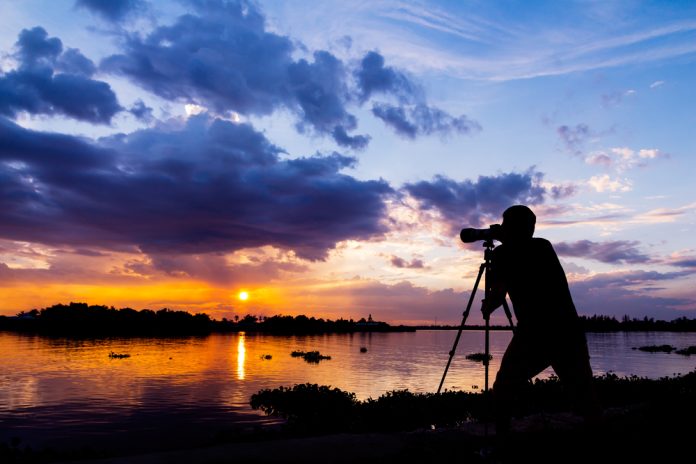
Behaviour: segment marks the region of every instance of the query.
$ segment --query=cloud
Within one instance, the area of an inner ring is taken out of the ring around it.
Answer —
[[[605,174],[604,175],[594,176],[590,178],[587,182],[594,190],[600,193],[605,192],[629,192],[632,188],[632,184],[630,180],[626,179],[618,179],[620,178],[612,179],[609,175]]]
[[[371,138],[370,136],[364,135],[349,136],[345,130],[345,128],[341,126],[336,126],[332,134],[334,139],[338,145],[356,150],[362,150],[368,145]]]
[[[380,119],[393,129],[400,135],[410,138],[415,138],[416,136],[438,134],[445,136],[455,133],[468,134],[481,130],[481,126],[475,121],[471,120],[465,115],[454,117],[439,109],[422,104],[411,106],[396,106],[384,103],[374,103],[372,110],[373,115]]]
[[[134,12],[143,10],[147,4],[142,0],[76,0],[75,5],[77,7],[86,9],[95,14],[108,21],[115,22],[119,22]]]
[[[459,182],[443,176],[438,176],[431,181],[423,181],[405,184],[404,189],[409,195],[418,200],[420,209],[438,211],[450,227],[453,233],[463,226],[478,227],[484,224],[484,221],[498,220],[504,209],[515,204],[537,205],[543,202],[546,191],[541,185],[543,174],[531,170],[524,173],[506,173],[495,176],[479,176],[477,181],[466,180]]]
[[[57,114],[88,122],[104,124],[110,123],[114,115],[123,110],[110,86],[106,82],[90,79],[95,69],[94,63],[74,48],[63,52],[62,42],[57,38],[49,38],[47,33],[42,27],[36,27],[30,30],[23,29],[16,44],[17,51],[15,55],[19,62],[17,69],[0,74],[0,114],[14,118],[18,112],[25,111],[31,114],[53,115]]]
[[[375,320],[408,324],[423,324],[442,323],[455,324],[460,321],[462,309],[466,304],[468,292],[461,292],[448,288],[440,290],[431,290],[406,281],[390,285],[372,280],[355,279],[338,286],[324,284],[302,286],[297,295],[288,295],[300,307],[317,307],[323,315],[333,312],[338,317],[346,317],[347,309],[350,317],[366,317],[370,313]],[[480,319],[472,313],[471,324],[475,323]],[[359,308],[357,314],[352,310],[346,308]]]
[[[668,264],[674,265],[673,266],[689,268],[696,268],[696,257],[692,257],[694,258],[686,258],[672,261]]]
[[[606,107],[619,105],[623,100],[624,98],[634,96],[637,92],[632,89],[627,90],[619,92],[617,91],[601,95],[602,105]]]
[[[111,248],[136,247],[148,254],[198,254],[270,245],[294,251],[301,258],[322,259],[337,242],[348,239],[366,239],[380,235],[386,230],[384,198],[393,192],[385,181],[361,181],[340,172],[354,164],[355,160],[337,153],[282,160],[279,156],[281,150],[247,124],[237,124],[201,115],[189,118],[183,127],[159,127],[92,141],[69,136],[28,130],[6,120],[0,122],[0,237],[59,246]]]
[[[454,117],[439,109],[428,106],[419,88],[403,73],[384,64],[384,59],[378,52],[370,51],[357,63],[346,63],[326,50],[316,50],[308,57],[295,57],[307,53],[289,38],[267,31],[264,17],[255,4],[242,1],[210,1],[192,2],[196,12],[179,17],[172,25],[159,26],[144,36],[134,34],[122,36],[122,52],[103,59],[99,68],[110,73],[125,76],[141,87],[165,99],[208,108],[218,115],[234,112],[246,116],[264,116],[280,110],[289,110],[297,119],[296,128],[300,131],[332,137],[339,146],[357,150],[365,148],[371,139],[368,134],[353,135],[359,123],[351,108],[362,105],[374,95],[396,98],[400,102],[407,102],[411,105],[403,118],[415,127],[408,136],[455,133],[467,133],[478,129],[478,125],[464,116]],[[392,127],[398,127],[389,120],[385,120]]]
[[[396,95],[403,102],[411,102],[415,96],[422,94],[422,90],[415,86],[403,73],[392,67],[385,66],[385,60],[380,54],[374,51],[370,51],[365,55],[361,61],[360,66],[355,72],[360,93],[360,99],[364,102],[377,93]]]
[[[592,134],[588,125],[580,123],[573,127],[565,125],[560,126],[557,128],[557,132],[564,144],[567,150],[571,153],[579,156],[582,152],[585,143]]]
[[[268,283],[279,278],[284,274],[302,272],[307,269],[306,265],[293,261],[273,259],[273,256],[263,260],[241,263],[230,263],[226,255],[219,253],[209,253],[205,254],[188,254],[184,255],[170,254],[152,254],[148,260],[134,260],[126,264],[126,269],[140,275],[149,276],[164,274],[170,277],[186,279],[193,279],[220,286],[241,285],[256,285],[260,282]]]
[[[596,260],[601,262],[613,264],[634,264],[651,262],[651,258],[647,255],[639,251],[638,246],[639,242],[635,241],[615,241],[595,242],[588,240],[582,240],[574,242],[560,242],[555,244],[554,247],[559,255],[564,256],[580,257],[586,259]]]
[[[650,89],[654,89],[659,87],[665,84],[665,81],[659,80],[654,82],[649,86]]]
[[[395,255],[391,255],[390,261],[393,266],[397,268],[422,269],[425,267],[423,261],[419,259],[412,259],[410,262],[402,258]]]
[[[586,164],[593,165],[599,165],[608,168],[612,168],[619,172],[621,172],[638,167],[643,167],[647,166],[648,160],[669,158],[669,155],[656,148],[634,150],[628,147],[615,147],[605,151],[600,151],[594,152],[585,157]]]
[[[560,184],[545,186],[550,196],[555,200],[567,198],[572,196],[576,194],[578,190],[578,185],[570,183],[566,183],[564,184]]]
[[[696,301],[692,298],[682,298],[657,295],[655,285],[664,281],[668,282],[693,275],[693,271],[684,271],[663,273],[652,271],[623,271],[619,272],[596,274],[581,280],[570,282],[571,293],[579,313],[585,315],[600,314],[619,317],[626,315],[630,317],[643,317],[648,315],[661,319],[670,320],[680,316],[694,317],[696,305]]]
[[[93,61],[82,54],[78,49],[69,48],[56,59],[56,70],[69,74],[82,75],[82,76],[91,77],[96,71],[96,67]]]
[[[137,119],[143,122],[148,123],[154,121],[153,109],[145,104],[142,100],[138,99],[128,111],[130,113]]]

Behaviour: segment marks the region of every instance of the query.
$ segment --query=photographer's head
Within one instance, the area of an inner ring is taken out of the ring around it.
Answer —
[[[532,238],[535,229],[536,217],[532,211],[527,206],[521,205],[510,206],[503,214],[502,231],[502,235],[501,242],[506,243],[524,241]]]

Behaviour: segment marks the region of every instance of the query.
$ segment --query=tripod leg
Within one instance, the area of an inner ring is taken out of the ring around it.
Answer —
[[[480,266],[478,274],[467,305],[466,309],[463,314],[463,318],[451,351],[449,353],[449,358],[443,374],[442,378],[438,387],[437,392],[439,394],[441,390],[453,358],[464,327],[469,314],[479,284],[485,268],[485,263]]]

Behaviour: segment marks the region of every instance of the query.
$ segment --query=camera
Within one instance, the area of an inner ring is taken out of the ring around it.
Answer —
[[[502,226],[499,224],[494,224],[485,229],[465,228],[460,231],[460,239],[465,243],[470,243],[482,240],[483,241],[496,240],[501,241],[502,233]]]

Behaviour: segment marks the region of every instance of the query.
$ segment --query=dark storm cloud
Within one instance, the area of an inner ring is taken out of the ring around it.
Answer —
[[[179,17],[173,24],[157,27],[144,37],[134,34],[123,37],[122,52],[105,58],[100,65],[104,71],[125,76],[143,88],[167,100],[200,104],[222,115],[231,111],[246,115],[267,115],[282,109],[290,110],[298,119],[297,128],[300,132],[311,132],[332,137],[340,146],[362,150],[369,142],[369,135],[351,135],[359,123],[349,107],[363,104],[375,94],[396,98],[404,106],[402,120],[413,125],[413,130],[401,129],[394,118],[387,118],[378,111],[374,113],[399,133],[411,137],[436,133],[467,133],[479,127],[464,116],[453,117],[441,110],[427,105],[420,90],[401,72],[384,64],[384,58],[376,52],[368,52],[358,64],[346,63],[328,51],[317,50],[308,58],[294,58],[299,48],[287,37],[266,31],[264,17],[255,4],[243,1],[210,1],[192,1],[195,12]]]
[[[589,126],[581,123],[573,127],[565,125],[560,126],[557,128],[557,132],[562,141],[569,152],[575,155],[581,155],[585,143],[591,134]]]
[[[517,173],[507,173],[496,176],[479,176],[476,182],[469,180],[459,182],[443,176],[437,176],[433,181],[423,181],[411,184],[406,184],[404,188],[411,196],[418,200],[422,209],[439,211],[447,222],[451,225],[453,231],[457,230],[463,226],[476,227],[484,225],[484,221],[499,221],[502,213],[507,207],[516,204],[536,205],[544,201],[545,190],[540,184],[543,174],[536,172],[529,171],[523,174]]]
[[[108,21],[117,22],[123,19],[133,12],[144,9],[146,3],[142,0],[75,0],[76,7],[84,8]]]
[[[385,181],[360,181],[340,171],[354,164],[355,159],[337,154],[284,160],[279,158],[280,150],[250,126],[199,116],[189,120],[185,126],[177,129],[149,129],[103,139],[95,143],[73,137],[26,130],[4,119],[0,125],[0,177],[3,181],[0,193],[0,236],[4,238],[79,248],[117,248],[132,245],[149,254],[188,254],[235,250],[266,245],[294,250],[300,257],[320,260],[339,240],[371,238],[384,232],[385,196],[393,192]]]
[[[617,264],[627,263],[631,264],[651,262],[651,258],[647,255],[640,252],[638,248],[639,242],[635,241],[617,241],[595,242],[587,240],[581,240],[576,242],[560,242],[554,245],[554,247],[559,255],[577,257],[594,260],[606,263]]]
[[[439,109],[422,104],[418,104],[414,106],[396,106],[384,103],[376,103],[372,109],[372,113],[393,129],[400,135],[413,139],[417,136],[438,134],[444,136],[454,133],[467,134],[480,130],[480,125],[475,121],[469,119],[465,115],[454,117]]]
[[[36,27],[30,30],[23,29],[16,44],[17,51],[15,55],[19,62],[18,68],[5,73],[0,73],[0,114],[13,117],[19,112],[25,111],[31,114],[62,115],[88,122],[108,124],[114,115],[123,109],[118,103],[117,99],[109,84],[89,78],[95,71],[95,65],[76,49],[69,49],[64,53],[61,41],[56,38],[49,38],[44,28]]]

